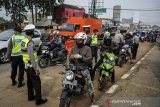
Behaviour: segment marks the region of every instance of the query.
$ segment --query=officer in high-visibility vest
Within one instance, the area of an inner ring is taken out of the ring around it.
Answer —
[[[105,29],[104,34],[104,38],[105,36],[109,37],[110,35],[110,33],[108,29]]]
[[[25,85],[22,81],[24,80],[24,65],[22,56],[21,47],[21,42],[25,37],[21,35],[21,31],[22,31],[20,27],[16,26],[18,27],[15,27],[14,32],[15,30],[15,34],[9,39],[7,53],[7,57],[9,60],[10,58],[12,62],[11,65],[12,69],[11,74],[12,84],[13,86],[17,84],[16,78],[17,72],[17,68],[19,65],[18,83],[19,81],[18,86],[19,87],[21,87]]]
[[[95,59],[95,64],[97,62],[97,58],[98,44],[98,35],[97,37],[98,33],[98,30],[96,29],[94,29],[94,34],[92,36],[91,48],[92,50],[92,55]]]
[[[23,39],[21,45],[22,52],[23,58],[23,60],[25,64],[25,69],[27,76],[27,80],[28,96],[28,101],[36,100],[35,104],[38,105],[39,105],[43,104],[47,102],[47,99],[42,99],[41,92],[41,81],[39,75],[40,73],[37,62],[38,59],[37,54],[32,37],[34,36],[34,32],[35,26],[32,24],[27,24],[29,25],[25,26],[24,31],[26,32],[27,38]]]

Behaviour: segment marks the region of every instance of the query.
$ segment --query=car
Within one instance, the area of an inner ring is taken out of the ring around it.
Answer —
[[[9,39],[14,35],[14,30],[12,29],[8,29],[10,30],[6,30],[0,33],[0,63],[6,63],[7,61],[7,59],[5,57],[6,51],[7,53],[8,43]],[[36,29],[34,31],[34,35],[33,40],[37,50],[39,50],[39,45],[41,41],[40,38],[41,34],[40,30]],[[26,36],[24,32],[22,32],[22,34],[20,34]]]

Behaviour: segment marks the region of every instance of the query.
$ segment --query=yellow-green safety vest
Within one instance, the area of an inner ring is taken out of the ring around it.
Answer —
[[[21,42],[25,37],[21,35],[13,35],[12,38],[12,47],[13,45],[12,50],[11,56],[17,56],[22,55],[21,46]]]
[[[93,45],[97,45],[98,43],[98,39],[97,35],[93,35],[92,37],[92,41],[91,44]]]
[[[22,52],[23,60],[25,64],[30,64],[30,59],[29,55],[27,51],[28,43],[30,42],[28,38],[26,38],[22,40],[21,46]],[[34,49],[34,59],[37,63],[38,58],[37,53]]]

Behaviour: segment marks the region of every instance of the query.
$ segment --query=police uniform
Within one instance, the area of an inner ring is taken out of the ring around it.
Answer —
[[[95,64],[97,62],[97,58],[98,44],[98,36],[94,34],[92,36],[92,40],[91,45],[92,55],[95,59]]]
[[[39,76],[36,76],[35,71],[35,67],[34,69],[30,61],[30,57],[28,53],[28,49],[30,48],[27,48],[33,45],[34,48],[34,44],[33,41],[29,41],[28,37],[27,39],[26,37],[23,41],[22,39],[22,43],[21,47],[22,45],[22,49],[23,55],[22,53],[23,57],[23,60],[25,64],[25,68],[27,75],[27,81],[28,95],[28,99],[30,99],[34,98],[34,93],[33,89],[35,90],[35,94],[36,100],[40,100],[41,98],[41,81]],[[37,55],[37,51],[36,53],[35,49],[33,49],[34,53],[34,59],[36,63],[38,59]]]
[[[47,99],[42,99],[41,92],[41,81],[39,75],[36,75],[36,73],[38,69],[38,63],[37,65],[38,58],[34,43],[31,39],[32,38],[28,39],[30,38],[25,38],[24,40],[23,38],[21,45],[23,60],[25,64],[25,69],[27,76],[27,80],[28,96],[28,101],[31,101],[35,99],[36,101],[36,105],[45,104],[43,103],[47,102]],[[31,24],[31,25],[26,26],[26,29],[28,30],[27,28],[31,28],[29,27],[35,28],[35,26]],[[29,36],[33,36],[34,35],[31,32],[30,35],[27,35],[27,32],[26,35]]]
[[[12,69],[11,73],[12,85],[16,85],[16,80],[15,80],[16,78],[17,72],[17,68],[19,65],[19,70],[18,79],[19,83],[18,87],[19,87],[23,86],[24,84],[22,86],[22,81],[24,80],[24,65],[22,56],[21,47],[21,42],[25,37],[21,35],[13,35],[11,39],[9,41],[8,47],[9,46],[7,50],[7,54],[11,53],[11,57],[12,62],[11,65]],[[10,56],[10,55],[6,55],[9,56]],[[12,52],[9,52],[10,51]]]

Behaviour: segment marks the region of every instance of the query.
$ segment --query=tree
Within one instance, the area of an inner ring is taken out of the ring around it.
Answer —
[[[7,15],[11,14],[11,18],[14,24],[14,26],[17,26],[19,24],[20,25],[22,21],[26,18],[25,14],[27,11],[25,8],[24,0],[1,0],[0,3],[0,8],[4,8],[6,12],[6,16]]]
[[[56,0],[0,0],[0,8],[5,8],[6,14],[7,15],[11,14],[11,18],[14,24],[15,25],[22,23],[23,20],[26,19],[26,15],[25,15],[28,11],[29,10],[31,11],[32,15],[32,20],[33,22],[31,23],[34,23],[34,19],[37,23],[38,16],[40,20],[43,17],[51,15],[54,16],[54,13],[53,13],[55,5],[56,5]],[[65,1],[63,0],[59,0],[57,1],[61,4]],[[34,8],[35,10],[35,20],[34,17]]]

